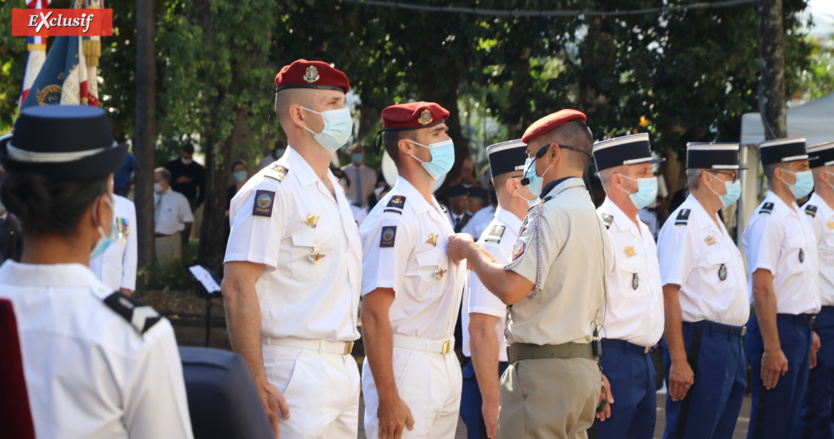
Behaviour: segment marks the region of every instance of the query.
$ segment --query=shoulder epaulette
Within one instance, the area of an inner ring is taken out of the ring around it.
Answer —
[[[285,166],[276,164],[267,170],[264,175],[267,177],[274,179],[280,182],[284,181],[283,180],[289,172],[289,168]]]
[[[446,206],[442,205],[440,206],[442,211],[444,212],[442,213],[448,213],[448,210]]]
[[[385,208],[383,212],[392,212],[402,215],[404,206],[405,205],[406,197],[401,195],[396,195],[391,198]]]
[[[613,215],[606,213],[601,213],[600,215],[605,225],[606,229],[609,229],[614,219]]]
[[[681,209],[675,220],[675,225],[687,225],[688,223],[688,219],[690,215],[691,211],[690,209]]]
[[[505,226],[498,224],[492,227],[488,235],[484,236],[484,242],[492,242],[499,243],[505,231]]]
[[[767,202],[762,205],[762,207],[759,212],[761,214],[771,214],[774,207],[775,206],[773,202]]]
[[[805,213],[809,216],[813,218],[816,215],[818,208],[817,206],[808,204],[810,205],[806,205],[805,209]]]
[[[111,309],[128,321],[141,335],[146,332],[161,319],[161,316],[151,307],[120,292],[114,292],[104,299],[104,303]]]

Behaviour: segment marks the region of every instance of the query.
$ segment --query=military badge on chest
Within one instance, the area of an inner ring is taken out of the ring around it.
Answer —
[[[636,291],[639,287],[640,282],[639,277],[637,273],[633,273],[632,284],[632,288]]]
[[[719,268],[718,272],[718,276],[721,281],[725,281],[727,278],[727,273],[728,275],[726,264],[722,263]]]
[[[798,256],[799,260],[800,263],[804,263],[805,258],[805,254],[804,249],[802,249],[800,248]]]

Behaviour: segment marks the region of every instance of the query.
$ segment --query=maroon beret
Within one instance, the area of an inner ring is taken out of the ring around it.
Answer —
[[[282,68],[275,78],[276,92],[284,89],[295,88],[308,88],[340,91],[347,93],[350,89],[350,84],[346,74],[324,62],[320,61],[309,61],[300,59]]]
[[[423,101],[389,106],[381,112],[383,120],[383,130],[406,130],[424,128],[430,127],[446,120],[449,116],[450,112],[438,104],[431,102],[421,102]]]
[[[569,121],[576,119],[586,122],[587,119],[585,114],[576,110],[568,109],[564,109],[546,116],[533,123],[525,132],[522,137],[522,142],[527,143],[531,140],[543,135],[561,125]]]

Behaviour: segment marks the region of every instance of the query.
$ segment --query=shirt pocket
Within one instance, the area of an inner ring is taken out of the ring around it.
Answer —
[[[632,297],[638,297],[647,296],[650,291],[647,284],[649,281],[649,275],[648,268],[644,260],[638,256],[634,256],[630,258],[627,258],[617,261],[617,266],[619,273],[620,283],[619,287],[623,296]]]
[[[330,270],[338,258],[335,238],[324,231],[311,228],[305,228],[295,232],[291,235],[292,249],[292,260],[289,269],[295,278],[302,281],[322,280],[324,276],[333,274]]]
[[[423,296],[429,295],[432,296],[439,294],[450,274],[449,272],[450,264],[445,248],[436,248],[416,255],[416,261],[417,265],[415,274],[420,277],[420,287],[417,288],[416,294]]]
[[[698,266],[703,270],[703,279],[706,279],[708,283],[721,282],[726,281],[730,275],[728,265],[731,255],[727,250],[723,249],[710,252],[703,256],[699,262]],[[737,272],[735,275],[739,275]]]
[[[834,266],[834,234],[823,239],[818,248],[819,252],[820,262],[820,266],[821,268]]]
[[[787,262],[789,267],[803,267],[807,256],[806,241],[800,236],[791,236],[787,239],[785,253],[785,261]],[[799,233],[803,233],[800,230]]]

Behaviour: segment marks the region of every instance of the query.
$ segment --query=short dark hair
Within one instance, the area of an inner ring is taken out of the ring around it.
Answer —
[[[242,165],[246,168],[248,169],[248,167],[244,161],[242,160],[238,160],[233,163],[232,168],[233,169],[238,165]]]
[[[563,124],[555,128],[544,135],[548,145],[554,143],[575,147],[583,151],[582,152],[566,149],[568,162],[573,169],[585,171],[590,161],[593,144],[593,137],[591,131],[585,123],[578,119],[574,119]]]
[[[0,195],[7,210],[20,220],[25,235],[57,235],[64,236],[73,234],[78,226],[84,213],[97,198],[108,191],[108,177],[88,180],[66,181],[53,181],[44,175],[32,172],[10,172],[3,180],[0,189]]]
[[[193,154],[194,152],[194,146],[190,143],[185,143],[182,147],[182,151],[187,153],[189,154]]]
[[[405,139],[414,139],[413,130],[385,130],[383,133],[383,142],[385,151],[387,151],[390,157],[394,160],[395,164],[399,165],[400,156],[399,149],[397,145],[400,140]]]

